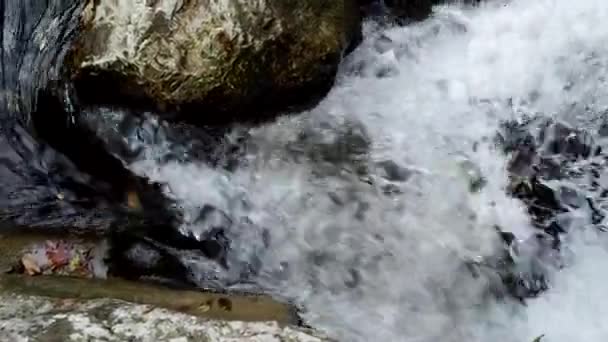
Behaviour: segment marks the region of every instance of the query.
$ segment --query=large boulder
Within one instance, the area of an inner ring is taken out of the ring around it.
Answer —
[[[81,31],[67,60],[80,100],[92,103],[124,103],[150,106],[162,112],[178,112],[185,116],[204,122],[222,120],[247,107],[247,113],[268,113],[311,104],[326,93],[332,85],[337,67],[343,54],[360,34],[360,23],[356,0],[285,0],[279,1],[257,0],[90,0],[81,17]]]

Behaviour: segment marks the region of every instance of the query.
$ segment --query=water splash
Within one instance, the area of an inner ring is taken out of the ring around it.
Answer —
[[[606,54],[608,3],[601,0],[563,1],[559,0],[491,2],[476,8],[454,6],[438,7],[432,19],[407,27],[385,27],[371,22],[366,25],[366,40],[344,65],[338,84],[316,109],[250,130],[241,164],[233,173],[193,163],[159,164],[150,160],[133,163],[133,169],[167,185],[170,194],[177,199],[186,214],[184,231],[197,233],[196,217],[205,203],[228,213],[236,222],[228,233],[233,243],[227,259],[234,279],[246,271],[240,264],[255,265],[256,281],[278,294],[294,299],[304,306],[306,321],[345,341],[489,341],[525,341],[546,333],[546,341],[566,341],[575,336],[582,341],[597,341],[608,336],[598,321],[603,311],[601,291],[603,279],[595,276],[592,265],[606,253],[604,247],[573,243],[567,244],[577,257],[571,266],[551,276],[553,287],[527,307],[508,302],[499,303],[487,296],[493,283],[489,277],[471,277],[464,264],[500,253],[501,247],[494,227],[513,232],[522,241],[534,232],[522,203],[506,195],[508,158],[496,150],[492,140],[501,122],[540,113],[582,127],[593,127],[606,107],[605,86]],[[598,302],[577,298],[587,288]],[[577,221],[576,230],[584,232],[589,223]],[[566,305],[570,316],[562,316],[561,304]],[[585,334],[578,334],[584,318]]]

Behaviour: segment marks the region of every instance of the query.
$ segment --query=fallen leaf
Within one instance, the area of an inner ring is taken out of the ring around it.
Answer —
[[[77,254],[70,260],[69,265],[69,270],[73,272],[74,271],[81,267],[81,259],[79,255]]]
[[[41,270],[33,256],[29,254],[25,254],[21,259],[21,262],[23,266],[26,273],[27,274],[31,276],[36,275],[41,273]]]
[[[47,242],[47,246],[46,255],[53,269],[61,267],[67,265],[69,262],[69,255],[65,244],[59,243],[51,244]]]
[[[139,198],[138,194],[134,191],[128,191],[127,194],[127,205],[129,209],[138,211],[142,209],[142,205]]]

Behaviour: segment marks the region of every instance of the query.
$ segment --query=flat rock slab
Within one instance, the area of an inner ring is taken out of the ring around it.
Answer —
[[[146,305],[139,305],[111,299],[81,300],[59,299],[35,296],[6,294],[0,294],[0,342],[41,341],[121,341],[146,341],[154,342],[161,341],[182,342],[195,341],[199,342],[216,341],[260,341],[319,342],[328,340],[311,332],[287,326],[281,326],[274,322],[213,321]]]

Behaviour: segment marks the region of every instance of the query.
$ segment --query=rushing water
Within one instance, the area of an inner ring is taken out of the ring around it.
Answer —
[[[507,195],[509,156],[495,144],[500,125],[506,121],[523,123],[531,117],[550,118],[587,131],[599,146],[606,144],[598,134],[608,107],[605,77],[608,52],[608,3],[603,0],[490,1],[474,8],[457,5],[438,7],[432,18],[404,27],[393,27],[370,21],[365,24],[365,42],[343,63],[337,83],[328,96],[314,110],[280,118],[275,122],[254,128],[238,127],[225,139],[238,141],[240,161],[227,170],[199,162],[172,161],[165,156],[176,148],[163,139],[146,142],[144,154],[129,166],[133,171],[165,184],[165,193],[176,201],[184,215],[183,233],[199,236],[224,220],[232,221],[226,234],[231,246],[225,258],[227,270],[194,253],[180,254],[201,286],[215,280],[223,287],[245,277],[277,295],[292,299],[302,306],[307,323],[345,341],[530,341],[544,333],[544,341],[601,341],[608,338],[608,328],[602,323],[608,310],[608,300],[602,291],[608,282],[601,269],[608,266],[607,240],[597,228],[603,222],[592,222],[589,205],[573,204],[565,194],[562,201],[572,209],[558,217],[567,234],[560,249],[547,258],[542,246],[530,242],[537,231],[523,202]],[[539,266],[545,273],[550,289],[523,304],[512,299],[496,299],[493,272],[482,272],[475,278],[465,264],[484,262],[500,255],[504,249],[496,228],[517,236],[517,268],[523,272]],[[601,203],[601,197],[586,185],[593,159],[563,163],[562,169],[576,175],[546,183],[557,189],[565,185]],[[230,217],[205,215],[207,206],[217,208]],[[536,136],[540,128],[532,124],[523,127]],[[599,170],[600,187],[605,187],[606,176]]]
[[[583,209],[569,213],[570,231],[562,249],[564,269],[548,267],[549,290],[525,305],[507,300],[497,302],[486,295],[491,279],[484,276],[474,279],[463,266],[464,261],[477,261],[498,254],[502,248],[494,227],[514,233],[520,241],[527,241],[535,230],[522,203],[506,195],[508,155],[503,155],[493,144],[500,121],[520,121],[531,115],[550,117],[594,132],[600,124],[608,99],[605,93],[608,3],[601,0],[562,1],[543,0],[535,1],[495,1],[473,9],[457,6],[437,8],[433,18],[407,27],[389,27],[367,22],[365,43],[343,64],[340,80],[324,101],[313,110],[250,130],[243,163],[233,174],[194,164],[167,163],[157,167],[149,160],[135,163],[132,168],[168,185],[170,193],[192,214],[204,202],[237,216],[247,217],[248,225],[235,225],[229,262],[259,260],[259,283],[304,305],[308,322],[346,341],[530,341],[543,333],[546,341],[599,341],[608,337],[603,320],[608,304],[601,290],[607,282],[601,271],[607,254],[603,237],[595,232]],[[477,193],[469,188],[481,173],[486,183]],[[519,262],[525,267],[535,250],[521,252]],[[182,229],[196,232],[201,227],[191,222]],[[402,166],[396,171],[388,166],[392,163]]]

